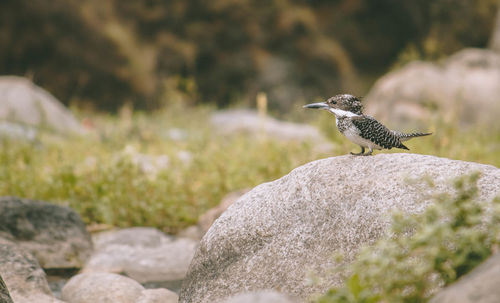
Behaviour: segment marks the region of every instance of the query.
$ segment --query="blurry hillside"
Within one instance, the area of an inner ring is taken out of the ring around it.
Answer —
[[[266,91],[275,106],[282,107],[305,98],[331,95],[343,90],[363,95],[372,81],[395,65],[419,58],[436,59],[468,46],[486,47],[495,19],[497,0],[433,0],[410,1],[388,0],[309,0],[218,0],[208,1],[190,0],[150,1],[48,0],[2,0],[0,7],[0,74],[24,75],[48,90],[65,103],[88,104],[98,109],[113,110],[128,102],[139,108],[153,109],[173,100],[195,103],[208,102],[224,105],[252,99],[258,91]]]

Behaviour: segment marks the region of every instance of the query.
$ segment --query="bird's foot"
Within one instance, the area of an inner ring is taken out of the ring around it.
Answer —
[[[373,151],[370,147],[370,149],[369,152],[365,154],[362,155],[364,156],[368,156],[372,155]]]
[[[373,150],[370,149],[370,151],[366,153],[365,152],[364,154],[365,150],[362,146],[362,149],[360,153],[355,153],[351,152],[350,154],[356,156],[368,156],[372,155]]]
[[[351,152],[350,154],[352,155],[359,156],[364,156],[365,148],[363,147],[361,147],[361,152],[359,153],[355,153]]]
[[[367,155],[363,153],[365,152],[356,153],[350,152],[351,155],[358,156],[364,156]]]

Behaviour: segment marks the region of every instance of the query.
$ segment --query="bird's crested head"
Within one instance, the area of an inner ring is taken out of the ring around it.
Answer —
[[[351,112],[358,115],[362,115],[362,104],[360,98],[349,94],[339,94],[329,98],[326,102],[327,105],[332,108],[341,110]]]
[[[326,102],[314,103],[303,106],[306,108],[324,109],[333,113],[338,116],[351,116],[362,115],[362,104],[360,98],[354,96],[349,94],[339,94],[329,98]]]

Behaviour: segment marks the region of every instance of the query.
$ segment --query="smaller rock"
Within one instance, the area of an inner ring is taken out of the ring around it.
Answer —
[[[80,216],[70,208],[44,202],[13,197],[0,197],[0,242],[13,242],[28,250],[33,254],[44,269],[62,269],[81,268],[90,255],[92,248],[91,238]]]
[[[227,135],[242,133],[258,136],[266,136],[276,140],[289,141],[303,141],[308,140],[316,143],[327,142],[329,141],[313,126],[302,124],[282,121],[266,116],[260,116],[256,111],[248,110],[226,110],[217,112],[211,117],[211,122],[220,133]]]
[[[69,280],[62,290],[62,299],[70,303],[105,302],[112,302],[135,303],[136,301],[141,295],[144,288],[137,282],[129,278],[117,274],[103,273],[83,273],[75,276]]]
[[[297,300],[275,291],[269,290],[262,291],[258,291],[245,293],[241,293],[224,300],[220,303],[271,303],[269,302],[276,303],[294,303],[298,302]]]
[[[197,241],[201,240],[205,233],[199,225],[192,225],[178,232],[177,236],[182,238],[186,238],[191,239]]]
[[[0,302],[3,303],[13,303],[12,299],[10,295],[6,285],[1,276],[0,274]]]
[[[31,126],[18,124],[5,121],[0,121],[0,138],[5,138],[29,141],[35,141],[38,132],[35,128]]]
[[[153,228],[138,227],[119,230],[105,232],[94,235],[95,247],[95,251],[83,270],[85,272],[101,272],[122,273],[143,284],[153,282],[165,282],[166,284],[161,283],[158,285],[170,285],[166,282],[175,282],[184,278],[192,258],[198,242],[190,239],[171,237]]]
[[[60,301],[53,297],[48,285],[45,274],[35,257],[30,253],[18,245],[14,244],[2,243],[0,246],[0,268],[5,284],[8,288],[13,301],[17,303],[54,303]],[[3,290],[0,294],[4,295]]]
[[[33,82],[26,78],[14,76],[0,76],[0,120],[8,121],[22,125],[28,125],[39,128],[47,128],[62,133],[75,133],[80,134],[84,133],[82,126],[77,121],[69,110],[58,100],[48,92],[42,88],[34,84]]]
[[[431,299],[429,303],[495,303],[499,302],[500,294],[500,288],[497,286],[500,285],[500,254],[496,254],[457,281],[444,289]]]
[[[69,303],[111,302],[118,303],[142,303],[171,302],[178,302],[174,300],[176,295],[165,289],[147,290],[137,282],[127,277],[111,273],[85,273],[72,277],[62,290],[62,299]]]
[[[177,294],[171,291],[164,288],[159,288],[157,289],[145,289],[142,293],[142,294],[138,299],[136,303],[177,303],[179,298]]]

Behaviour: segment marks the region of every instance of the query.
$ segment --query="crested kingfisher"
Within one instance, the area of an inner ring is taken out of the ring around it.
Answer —
[[[403,133],[398,131],[390,130],[372,117],[362,113],[362,104],[360,99],[350,94],[340,94],[329,98],[326,102],[314,103],[303,106],[305,108],[321,109],[326,110],[335,115],[336,119],[336,125],[339,131],[352,142],[361,146],[361,153],[350,153],[353,155],[359,155],[366,156],[371,155],[374,149],[380,150],[383,149],[399,148],[409,150],[402,142],[406,141],[412,138],[417,137],[430,135],[433,133]],[[365,148],[369,148],[369,152],[365,153]]]

